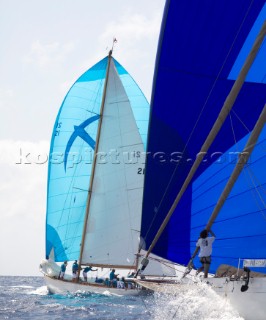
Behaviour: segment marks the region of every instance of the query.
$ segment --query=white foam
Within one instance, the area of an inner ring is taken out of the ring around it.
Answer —
[[[172,320],[172,319],[179,320],[193,320],[197,319],[206,320],[243,320],[243,318],[239,316],[238,312],[230,305],[228,301],[218,295],[207,285],[203,283],[199,283],[197,284],[174,286],[173,291],[169,294],[156,293],[154,296],[155,298],[155,307],[150,310],[155,320],[167,319]]]
[[[41,295],[47,295],[49,293],[47,287],[45,286],[44,286],[37,288],[37,289],[30,292],[28,292],[28,294]]]
[[[11,286],[9,287],[16,288],[24,288],[28,289],[29,287],[30,289],[35,287],[32,286],[22,285],[18,286]]]
[[[105,291],[101,294],[108,296],[112,296],[112,293],[109,291],[107,290]]]

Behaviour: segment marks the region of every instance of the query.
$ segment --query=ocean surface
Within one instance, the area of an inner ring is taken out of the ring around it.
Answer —
[[[125,297],[108,295],[76,293],[77,294],[57,295],[49,294],[45,285],[42,277],[22,277],[0,276],[0,320],[5,319],[24,319],[30,320],[34,319],[43,320],[63,320],[90,319],[131,320],[135,319],[148,320],[169,320],[173,319],[178,320],[244,320],[238,314],[226,301],[219,297],[209,288],[205,285],[192,286],[183,292],[175,292],[175,294],[168,296],[162,294],[144,295],[133,297]]]

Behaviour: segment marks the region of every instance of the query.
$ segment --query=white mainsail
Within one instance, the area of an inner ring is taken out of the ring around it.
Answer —
[[[88,217],[85,236],[84,247],[81,264],[87,264],[109,266],[133,267],[136,263],[135,258],[138,249],[141,218],[141,210],[143,186],[144,179],[142,158],[144,147],[127,95],[116,70],[113,58],[110,63],[109,78],[107,85],[105,104],[103,110],[101,131],[99,135],[99,139],[95,169],[92,187],[92,192],[88,210]]]

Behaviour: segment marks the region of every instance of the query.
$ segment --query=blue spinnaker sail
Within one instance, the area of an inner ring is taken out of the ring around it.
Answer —
[[[60,108],[55,124],[51,141],[48,175],[47,194],[46,237],[46,257],[54,255],[55,261],[74,260],[79,258],[82,235],[86,208],[97,132],[100,115],[100,111],[108,61],[107,56],[83,74],[73,85],[67,94]],[[149,112],[149,104],[139,88],[125,69],[114,59],[116,70],[124,86],[144,145],[146,144]]]
[[[266,5],[264,0],[214,1],[188,0],[189,1],[167,0],[165,8],[157,55],[152,97],[150,123],[148,137],[147,157],[141,235],[148,248],[175,199],[201,147],[212,127],[266,17]],[[241,151],[266,101],[266,45],[265,40],[249,72],[245,82],[231,112],[197,172],[192,182],[182,198],[153,251],[157,255],[182,264],[187,264],[194,250],[200,231],[204,228],[237,160],[237,153]],[[250,160],[231,193],[213,227],[218,239],[214,243],[212,271],[222,262],[237,266],[239,259],[266,259],[266,247],[262,245],[266,239],[265,152],[265,129]]]

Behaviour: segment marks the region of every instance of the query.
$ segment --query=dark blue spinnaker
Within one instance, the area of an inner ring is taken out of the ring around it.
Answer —
[[[175,199],[202,145],[210,131],[266,17],[266,8],[265,1],[256,0],[230,1],[200,1],[196,0],[174,1],[169,0],[166,4],[162,25],[155,70],[147,151],[151,154],[147,157],[141,235],[144,239],[148,248]],[[194,250],[199,233],[205,226],[237,160],[237,153],[241,151],[250,134],[266,101],[266,45],[264,41],[231,112],[171,218],[153,251],[157,255],[182,264],[187,264]],[[212,270],[214,272],[221,263],[237,266],[240,259],[266,259],[266,247],[261,245],[266,239],[265,185],[266,181],[265,168],[265,141],[266,133],[264,129],[248,164],[230,194],[213,227],[218,239],[214,243]]]

